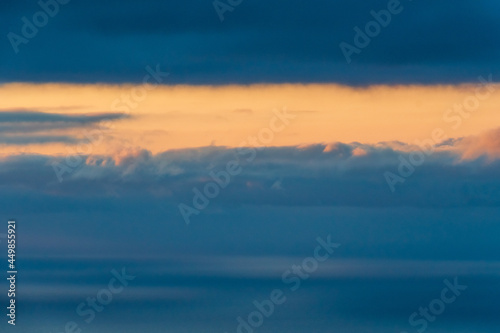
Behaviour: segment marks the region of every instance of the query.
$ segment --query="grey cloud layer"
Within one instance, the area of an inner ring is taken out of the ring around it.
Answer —
[[[60,122],[64,123],[87,124],[107,120],[114,120],[127,117],[126,115],[117,113],[106,113],[94,115],[90,114],[84,115],[75,115],[55,113],[48,113],[32,111],[15,110],[17,111],[6,111],[0,112],[0,123],[39,123]]]
[[[244,155],[236,149],[216,147],[170,151],[156,155],[144,150],[119,157],[86,157],[86,162],[71,172],[62,174],[64,181],[60,184],[50,164],[55,162],[62,166],[66,163],[65,158],[53,158],[46,156],[20,156],[8,158],[2,162],[1,182],[8,188],[21,186],[37,193],[50,193],[54,195],[85,196],[117,196],[127,197],[139,195],[167,201],[173,203],[192,203],[193,187],[202,190],[205,184],[213,181],[209,173],[224,170],[227,162],[236,159],[240,160],[243,171],[240,175],[232,177],[230,185],[221,191],[220,196],[213,200],[215,205],[249,204],[253,205],[390,207],[399,206],[428,207],[500,206],[500,175],[498,171],[500,161],[489,153],[498,153],[498,148],[488,147],[482,151],[473,145],[479,153],[475,158],[464,160],[463,154],[470,146],[461,147],[462,142],[468,140],[457,140],[457,145],[438,149],[402,183],[398,184],[396,193],[391,192],[383,173],[388,171],[397,174],[401,156],[408,160],[414,147],[390,143],[383,143],[378,145],[348,144],[337,143],[328,145],[320,144],[301,147],[274,147],[257,151],[257,157],[251,162],[247,162],[249,151]]]
[[[64,130],[79,128],[95,127],[98,123],[106,121],[113,121],[130,117],[124,114],[118,113],[84,114],[69,114],[49,113],[34,111],[21,111],[4,111],[0,112],[0,144],[23,145],[33,144],[64,143],[78,143],[81,138],[63,133]]]

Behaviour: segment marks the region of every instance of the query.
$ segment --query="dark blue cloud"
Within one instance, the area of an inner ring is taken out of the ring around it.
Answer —
[[[391,23],[358,54],[353,54],[353,63],[347,64],[339,46],[340,42],[354,43],[354,26],[364,27],[373,18],[369,11],[387,8],[388,1],[317,1],[313,3],[302,1],[245,1],[231,12],[225,13],[225,21],[221,23],[211,1],[191,0],[182,2],[130,1],[81,2],[73,1],[61,7],[59,13],[26,44],[19,45],[19,53],[15,54],[7,36],[0,45],[0,67],[5,81],[141,82],[145,66],[159,64],[172,74],[169,83],[213,84],[263,82],[338,82],[350,84],[391,83],[443,83],[474,82],[479,75],[493,74],[494,78],[500,75],[499,57],[500,51],[496,38],[500,32],[499,5],[493,0],[477,2],[467,1],[401,1],[404,11],[392,17]],[[40,9],[35,2],[27,1],[14,2],[8,1],[3,6],[0,16],[1,28],[5,35],[9,32],[21,33],[23,15],[29,18]]]

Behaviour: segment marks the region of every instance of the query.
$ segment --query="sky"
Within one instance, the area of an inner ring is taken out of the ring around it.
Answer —
[[[5,0],[0,3],[0,150],[0,212],[2,221],[16,220],[18,270],[17,327],[2,321],[6,332],[158,332],[189,333],[318,332],[497,332],[498,326],[500,260],[498,243],[500,208],[500,95],[499,2],[491,0],[281,1],[212,0],[158,1]],[[0,257],[7,262],[6,227],[0,231]],[[86,304],[90,296],[101,300],[95,309]],[[261,304],[275,298],[271,315]],[[307,276],[296,273],[296,264],[306,268]],[[431,318],[419,312],[430,307]],[[2,303],[9,302],[2,290]]]

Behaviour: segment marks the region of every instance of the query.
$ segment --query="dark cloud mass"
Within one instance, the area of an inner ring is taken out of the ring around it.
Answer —
[[[493,131],[478,137],[467,138],[436,149],[432,154],[428,155],[414,147],[398,143],[382,143],[377,145],[349,144],[319,144],[300,147],[273,147],[257,150],[246,148],[242,150],[220,147],[211,147],[169,151],[155,155],[145,150],[119,154],[115,156],[78,156],[58,158],[43,156],[20,156],[8,158],[2,164],[1,181],[7,188],[20,186],[36,193],[66,196],[110,196],[127,197],[143,195],[166,200],[174,204],[183,203],[192,204],[195,187],[202,192],[208,183],[214,183],[220,172],[225,172],[228,161],[237,161],[241,168],[241,173],[230,178],[230,185],[223,189],[213,204],[232,205],[251,205],[341,207],[396,207],[445,208],[470,206],[495,207],[500,205],[499,150],[495,142],[484,144],[484,137],[498,136],[499,131]],[[410,165],[421,158],[423,162]]]
[[[169,83],[207,84],[271,82],[336,82],[350,84],[397,83],[454,83],[475,81],[479,75],[493,74],[494,79],[500,75],[499,57],[500,49],[497,38],[500,32],[499,4],[496,0],[473,1],[411,1],[401,0],[402,12],[392,16],[391,21],[359,54],[353,54],[352,63],[348,65],[338,44],[345,42],[354,45],[354,26],[364,27],[373,18],[370,12],[387,9],[389,0],[367,1],[358,0],[328,1],[244,1],[231,12],[226,12],[221,23],[211,1],[200,0],[178,1],[72,1],[60,7],[59,12],[26,44],[19,44],[19,53],[15,53],[6,33],[12,32],[21,35],[22,17],[31,18],[40,8],[35,1],[3,1],[0,13],[0,25],[5,37],[0,45],[0,69],[4,82],[15,81],[126,82],[141,82],[145,66],[161,64],[162,68],[170,72]]]

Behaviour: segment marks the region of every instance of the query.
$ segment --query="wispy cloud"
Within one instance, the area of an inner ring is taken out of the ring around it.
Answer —
[[[17,110],[13,110],[9,111],[0,111],[0,123],[66,123],[83,125],[108,120],[114,120],[126,118],[131,116],[121,113],[112,113],[90,114],[71,114],[51,113],[35,111]]]
[[[118,113],[69,114],[40,112],[39,111],[13,110],[0,112],[0,144],[15,145],[45,144],[56,143],[74,144],[80,141],[76,133],[67,134],[67,130],[79,128],[84,128],[95,127],[98,123],[130,118],[130,115]]]

